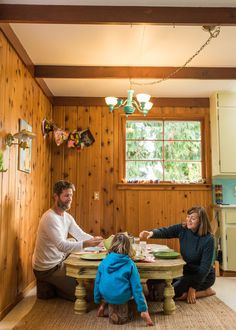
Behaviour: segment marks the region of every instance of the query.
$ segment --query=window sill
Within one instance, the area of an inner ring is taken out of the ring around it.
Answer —
[[[210,184],[204,184],[200,183],[194,184],[192,183],[188,184],[184,184],[164,183],[156,183],[158,184],[152,183],[124,183],[118,183],[116,186],[118,190],[160,190],[185,191],[185,190],[192,191],[201,191],[212,190],[212,185]]]

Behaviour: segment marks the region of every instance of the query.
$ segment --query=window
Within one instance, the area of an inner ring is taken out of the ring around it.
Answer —
[[[143,120],[133,120],[127,119],[125,125],[125,179],[129,182],[138,182],[142,181],[157,182],[161,181],[166,182],[202,182],[204,171],[202,137],[202,122],[199,120],[158,120],[151,119]]]

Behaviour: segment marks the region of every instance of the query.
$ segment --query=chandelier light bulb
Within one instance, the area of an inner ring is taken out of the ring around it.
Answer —
[[[144,102],[144,103],[149,102],[151,96],[147,94],[143,93],[140,93],[136,95],[136,97],[139,103]]]
[[[109,105],[115,106],[117,104],[118,100],[116,97],[106,97],[105,100],[106,104]]]
[[[153,105],[153,103],[151,102],[146,102],[145,105],[144,109],[149,111],[152,107]]]

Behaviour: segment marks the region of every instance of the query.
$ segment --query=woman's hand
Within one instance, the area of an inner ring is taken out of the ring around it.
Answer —
[[[191,304],[195,304],[196,302],[196,290],[194,288],[190,287],[187,294],[187,303]]]
[[[140,231],[139,237],[144,239],[148,239],[152,237],[153,236],[153,232],[151,231],[142,231],[141,233]]]

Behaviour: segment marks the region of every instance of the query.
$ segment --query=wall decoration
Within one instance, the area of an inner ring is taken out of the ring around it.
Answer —
[[[91,145],[95,142],[95,140],[89,128],[82,130],[78,130],[78,129],[71,132],[67,132],[64,130],[60,128],[58,128],[56,124],[51,121],[50,121],[45,118],[42,122],[42,133],[45,138],[50,132],[53,132],[54,136],[55,143],[59,146],[65,141],[67,141],[67,147],[70,148],[74,148],[78,151],[82,150],[85,147],[87,147]]]
[[[18,151],[19,152],[18,159],[18,168],[19,170],[24,172],[29,173],[31,172],[31,166],[32,148],[32,141],[30,138],[27,143],[28,148],[19,148]],[[30,132],[32,132],[32,126],[29,125],[25,120],[21,119],[20,120],[20,131],[24,129]]]

